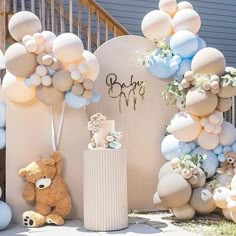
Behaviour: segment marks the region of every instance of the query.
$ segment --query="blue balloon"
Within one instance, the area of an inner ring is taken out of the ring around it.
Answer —
[[[220,155],[223,151],[223,147],[220,143],[214,150],[213,148],[213,152],[218,155],[219,153]]]
[[[99,101],[100,100],[100,96],[98,92],[94,91],[93,90],[93,95],[91,99],[91,101],[95,103]]]
[[[179,68],[179,64],[177,62],[175,58],[173,61],[173,56],[171,55],[172,56],[162,57],[164,56],[160,54],[160,51],[157,51],[156,55],[155,55],[149,59],[148,64],[147,62],[146,67],[149,73],[150,73],[155,77],[161,79],[166,79],[172,77],[176,72]]]
[[[224,146],[226,147],[223,147],[223,153],[226,152],[232,152],[232,150],[233,152],[232,147],[228,146]]]
[[[198,37],[190,31],[183,30],[175,33],[172,37],[170,41],[170,47],[172,51],[175,55],[178,55],[184,59],[185,58],[190,58],[194,56],[198,50],[199,45],[198,41]]]
[[[191,65],[192,59],[183,59],[179,66],[179,70],[176,72],[175,79],[180,80],[182,80],[184,76],[185,72],[190,71],[191,71]]]
[[[31,79],[30,78],[26,78],[24,79],[24,83],[27,87],[31,87],[32,86]]]
[[[219,163],[218,159],[216,155],[213,151],[211,151],[205,150],[199,147],[198,147],[191,153],[204,156],[205,154],[206,158],[206,159],[202,161],[201,167],[204,171],[207,177],[208,178],[209,178],[215,175],[216,171],[217,167],[218,169]]]
[[[2,201],[0,201],[0,231],[6,228],[9,224],[11,220],[12,214],[10,207],[4,202]]]
[[[198,47],[198,51],[204,48],[206,48],[206,43],[202,38],[198,37],[198,42],[199,46]]]
[[[84,106],[88,105],[88,101],[90,100],[83,98],[85,97],[79,96],[77,96],[72,93],[71,90],[65,93],[65,100],[69,107],[70,106],[72,108],[79,109],[77,108],[82,108]]]
[[[235,151],[236,153],[236,143],[235,143],[231,146],[234,153]]]
[[[224,154],[222,153],[218,155],[218,158],[219,162],[223,162],[226,161],[226,158]]]

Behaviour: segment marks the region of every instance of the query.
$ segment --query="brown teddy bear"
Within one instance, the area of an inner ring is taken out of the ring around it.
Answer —
[[[236,174],[236,153],[227,151],[228,152],[224,152],[224,153],[226,160],[224,162],[220,163],[220,168],[217,169],[217,173],[220,174],[225,174],[225,172],[228,176],[232,176]]]
[[[62,162],[61,157],[59,152],[55,152],[47,159],[41,160],[33,162],[26,167],[20,170],[19,173],[20,176],[25,178],[26,182],[23,192],[23,198],[27,201],[35,201],[35,211],[27,211],[23,213],[23,222],[24,226],[31,227],[36,227],[41,226],[47,223],[49,224],[64,225],[64,217],[70,213],[71,207],[71,199],[69,195],[67,187],[60,175]]]

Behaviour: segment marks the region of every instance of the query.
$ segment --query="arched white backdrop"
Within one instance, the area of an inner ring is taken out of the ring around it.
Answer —
[[[168,80],[160,80],[155,78],[147,72],[145,68],[139,60],[142,55],[149,50],[153,50],[156,46],[153,42],[142,37],[129,35],[115,38],[105,43],[95,52],[100,64],[100,72],[98,78],[95,83],[95,89],[100,93],[101,97],[100,102],[89,105],[87,109],[89,117],[96,112],[100,112],[105,115],[110,120],[115,120],[115,129],[123,131],[123,139],[121,140],[123,147],[127,149],[128,159],[128,205],[129,209],[140,209],[153,210],[155,207],[152,201],[157,185],[157,176],[159,169],[164,161],[160,151],[160,146],[164,136],[166,128],[172,116],[176,113],[176,109],[167,106],[163,100],[161,95]]]

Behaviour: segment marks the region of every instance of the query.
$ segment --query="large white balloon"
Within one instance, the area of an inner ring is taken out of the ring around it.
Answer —
[[[49,31],[43,31],[42,34],[44,38],[44,42],[43,44],[45,52],[49,53],[53,51],[52,50],[53,44],[56,38],[56,36],[53,32]]]
[[[222,125],[222,128],[220,133],[219,134],[219,141],[221,145],[225,146],[229,146],[233,144],[236,140],[236,130],[234,126],[230,123],[226,121],[224,121]]]

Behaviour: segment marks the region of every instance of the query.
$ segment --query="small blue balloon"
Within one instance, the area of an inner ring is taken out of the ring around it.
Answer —
[[[176,72],[176,76],[180,79],[177,80],[182,80],[184,76],[185,72],[190,71],[191,69],[191,65],[192,59],[186,59],[182,60],[182,61],[179,66],[179,70]]]
[[[198,50],[199,45],[198,41],[198,37],[190,31],[183,30],[175,33],[172,37],[170,41],[170,47],[172,51],[175,55],[179,55],[182,58],[189,58],[194,56]]]
[[[85,98],[81,96],[77,96],[72,93],[71,90],[65,93],[65,100],[69,107],[70,106],[72,108],[79,109],[77,108],[82,108],[82,107],[87,105],[88,103],[88,99],[85,99]]]
[[[223,146],[219,144],[214,150],[213,148],[213,152],[218,155],[219,153],[220,155],[223,151]]]
[[[27,87],[31,87],[32,86],[31,79],[30,78],[26,78],[24,79],[24,83]]]
[[[235,151],[236,153],[236,143],[235,143],[231,146],[234,153]]]
[[[91,101],[95,103],[99,101],[100,100],[100,96],[98,92],[94,91],[93,90],[93,95],[91,99]]]
[[[232,147],[228,146],[224,146],[226,147],[223,147],[223,153],[226,152],[232,152]]]
[[[2,201],[0,201],[0,231],[6,228],[9,224],[11,220],[12,214],[10,207],[4,202]]]
[[[218,155],[218,158],[219,162],[223,162],[226,161],[226,158],[224,154],[222,153]]]
[[[191,151],[196,148],[196,144],[193,142],[189,142],[189,146],[190,145],[192,150]]]
[[[214,152],[212,151],[205,150],[199,147],[198,147],[191,153],[200,155],[205,156],[206,156],[206,159],[203,160],[201,166],[201,167],[204,171],[206,174],[207,178],[209,178],[215,175],[216,171],[217,167],[218,169],[219,163],[218,158]]]
[[[185,143],[182,147],[181,150],[181,154],[182,152],[184,156],[184,154],[189,154],[192,150],[191,145],[189,143]]]

